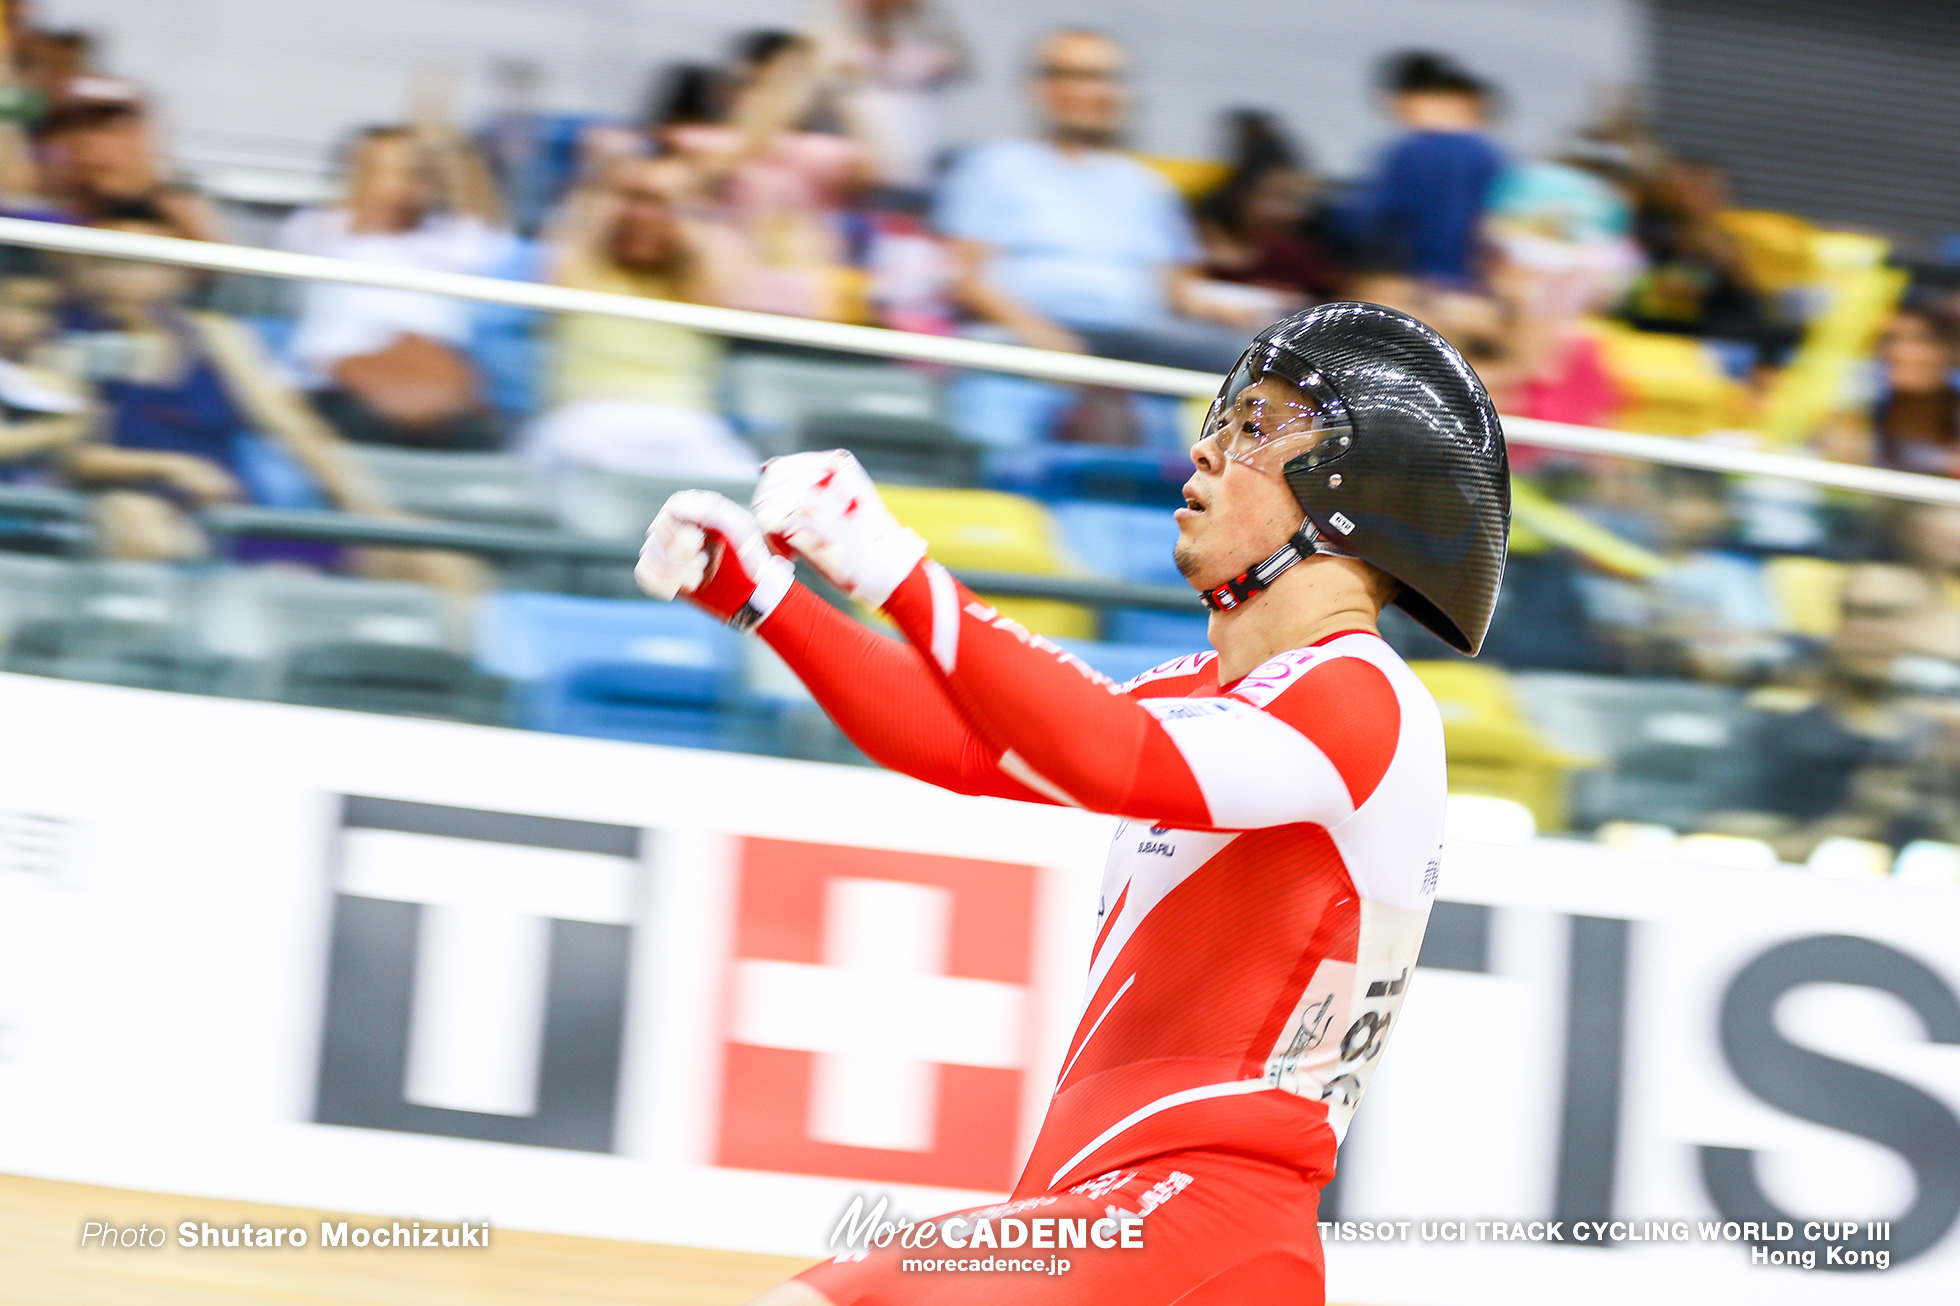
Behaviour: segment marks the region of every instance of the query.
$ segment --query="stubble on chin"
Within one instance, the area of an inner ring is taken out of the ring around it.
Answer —
[[[1188,580],[1194,580],[1202,564],[1194,544],[1180,540],[1173,548],[1173,561],[1180,573]]]

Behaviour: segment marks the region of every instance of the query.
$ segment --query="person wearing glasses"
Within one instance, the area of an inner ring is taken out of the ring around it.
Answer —
[[[1077,807],[1118,817],[1104,872],[1084,1007],[1033,1150],[1007,1203],[932,1219],[933,1235],[851,1247],[765,1295],[755,1306],[963,1306],[997,1302],[1211,1306],[1324,1300],[1318,1193],[1333,1176],[1337,1147],[1396,1027],[1438,883],[1446,784],[1441,713],[1421,683],[1376,631],[1390,601],[1467,655],[1480,649],[1503,571],[1509,520],[1509,473],[1502,431],[1484,388],[1458,353],[1431,328],[1382,305],[1339,302],[1303,312],[1262,332],[1229,376],[1193,449],[1174,558],[1210,614],[1211,650],[1171,661],[1119,686],[969,594],[886,509],[862,467],[845,451],[797,454],[767,463],[750,510],[704,490],[674,495],[651,526],[636,575],[647,594],[688,600],[768,642],[851,738],[881,764],[956,792]],[[785,553],[799,558],[897,625],[902,642],[865,628],[797,583]],[[1062,1246],[1062,1226],[1088,1237]]]
[[[1164,178],[1121,151],[1130,102],[1127,53],[1112,38],[1091,31],[1069,30],[1051,34],[1037,45],[1029,79],[1042,131],[1035,139],[994,141],[965,151],[944,179],[933,222],[956,250],[955,294],[962,308],[991,332],[1033,347],[1108,356],[1223,373],[1238,356],[1246,333],[1267,323],[1203,295],[1196,270],[1204,257],[1180,197]]]

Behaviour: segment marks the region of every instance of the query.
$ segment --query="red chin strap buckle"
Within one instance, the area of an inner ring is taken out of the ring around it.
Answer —
[[[1292,566],[1321,549],[1319,530],[1308,520],[1277,550],[1265,560],[1222,585],[1208,591],[1201,591],[1199,597],[1205,607],[1214,612],[1229,611],[1242,605],[1255,595],[1270,586],[1276,578]]]

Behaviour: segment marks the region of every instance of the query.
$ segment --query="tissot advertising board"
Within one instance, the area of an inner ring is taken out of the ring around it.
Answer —
[[[1079,1005],[1099,867],[1114,823],[1078,812],[955,797],[879,772],[0,676],[0,1170],[134,1189],[817,1257],[854,1196],[883,1196],[916,1217],[1003,1192],[1033,1135]],[[1950,1302],[1960,1268],[1960,892],[1648,861],[1582,843],[1542,840],[1525,846],[1452,845],[1420,968],[1323,1205],[1331,1300],[1418,1305],[1518,1301],[1519,1289],[1595,1300]]]

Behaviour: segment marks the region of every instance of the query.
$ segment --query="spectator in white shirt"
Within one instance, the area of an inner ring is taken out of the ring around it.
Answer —
[[[365,442],[439,448],[494,448],[503,432],[483,398],[481,379],[466,352],[472,321],[465,301],[417,292],[330,283],[308,283],[290,351],[319,408],[349,438]],[[299,211],[287,223],[280,242],[287,250],[397,267],[468,273],[490,273],[510,257],[515,247],[488,172],[467,137],[434,116],[415,125],[366,128],[349,150],[347,195],[341,203]]]

